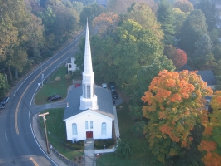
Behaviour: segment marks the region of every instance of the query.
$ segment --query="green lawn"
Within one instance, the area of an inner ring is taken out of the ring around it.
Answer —
[[[67,141],[66,139],[66,135],[65,124],[63,120],[64,110],[65,109],[50,109],[45,111],[51,113],[45,118],[47,119],[46,122],[48,134],[48,138],[51,145],[52,144],[58,151],[69,159],[72,160],[76,159],[76,157],[81,156],[83,153],[83,147],[84,149],[83,141],[79,141],[78,143],[74,143],[74,145],[71,141]],[[41,117],[40,123],[43,131],[43,121]]]
[[[125,157],[119,157],[115,151],[115,153],[105,154],[100,157],[97,160],[97,166],[135,166],[133,165],[140,166],[161,166],[161,165],[155,158],[152,154],[148,147],[147,141],[142,137],[137,137],[133,132],[132,128],[134,123],[132,119],[130,117],[127,110],[126,106],[121,107],[123,108],[118,108],[118,118],[119,124],[120,136],[121,140],[126,141],[129,145],[132,151],[130,156],[123,158]]]
[[[64,67],[61,67],[54,73],[48,79],[45,84],[38,92],[35,97],[35,104],[37,104],[38,105],[47,103],[47,97],[53,95],[57,95],[55,94],[62,96],[62,98],[65,98],[67,94],[67,88],[72,84],[74,77],[75,79],[75,80],[80,78],[79,74],[76,73],[72,74],[68,74],[67,72],[67,68],[63,66]]]

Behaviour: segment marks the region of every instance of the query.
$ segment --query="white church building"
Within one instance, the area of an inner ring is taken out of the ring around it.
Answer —
[[[76,140],[97,139],[112,139],[114,117],[113,112],[113,103],[111,94],[109,90],[98,86],[94,85],[94,74],[93,70],[91,54],[89,38],[89,30],[87,22],[86,31],[85,43],[84,58],[84,70],[82,74],[82,86],[74,87],[73,85],[69,91],[67,102],[67,106],[64,112],[64,119],[66,127],[67,140],[72,140],[72,141]]]

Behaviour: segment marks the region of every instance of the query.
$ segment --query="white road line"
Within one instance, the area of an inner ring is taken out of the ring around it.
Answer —
[[[6,132],[5,133],[5,137],[7,142],[8,142],[8,140]]]
[[[35,93],[34,93],[30,101],[30,107],[31,105],[31,104],[35,95]]]

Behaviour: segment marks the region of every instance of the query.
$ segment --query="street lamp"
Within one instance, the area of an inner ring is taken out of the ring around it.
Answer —
[[[45,116],[50,114],[48,113],[50,112],[45,112],[47,113],[39,114],[39,116],[43,118],[44,126],[45,138],[47,150],[47,153],[50,154],[50,150],[48,140],[47,131],[46,124],[46,120]]]

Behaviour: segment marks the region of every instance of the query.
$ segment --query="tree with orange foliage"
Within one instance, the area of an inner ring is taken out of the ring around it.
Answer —
[[[183,66],[187,63],[187,56],[186,52],[181,49],[173,47],[174,46],[168,45],[170,46],[166,46],[164,50],[164,52],[168,58],[172,60],[174,65],[178,68],[182,67]]]
[[[202,119],[202,124],[203,124],[205,128],[203,134],[203,138],[198,148],[200,151],[204,151],[206,152],[202,159],[205,165],[206,166],[221,166],[221,91],[216,91],[211,101],[212,113],[210,113],[204,112],[204,115]]]
[[[142,99],[145,104],[143,107],[143,114],[144,118],[148,119],[148,124],[144,128],[144,134],[147,139],[153,154],[157,156],[158,160],[164,163],[166,158],[177,156],[184,152],[184,150],[190,147],[194,138],[191,133],[194,129],[195,125],[200,124],[205,101],[204,96],[212,95],[212,89],[208,87],[206,83],[194,72],[183,71],[181,72],[169,72],[165,70],[159,73],[157,77],[154,77],[152,81],[144,95]]]
[[[119,20],[119,18],[118,14],[117,14],[110,12],[108,13],[102,13],[96,17],[94,18],[93,23],[98,29],[99,33],[104,33],[107,29],[111,27],[113,28],[115,24],[116,26]]]

